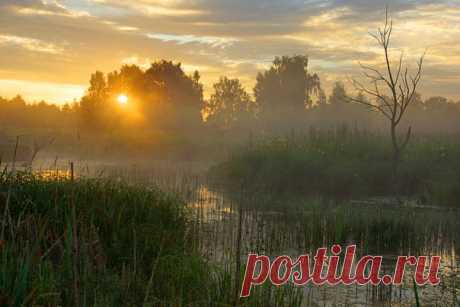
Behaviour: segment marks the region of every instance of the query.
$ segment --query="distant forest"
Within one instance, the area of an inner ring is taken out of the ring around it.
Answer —
[[[183,71],[181,64],[163,60],[153,63],[149,69],[144,70],[135,65],[127,65],[107,74],[98,71],[91,75],[87,92],[79,101],[59,107],[45,102],[27,103],[19,96],[9,99],[0,98],[0,143],[9,137],[38,133],[48,135],[69,133],[74,137],[109,135],[116,139],[139,137],[161,139],[164,143],[201,138],[205,135],[219,135],[234,136],[237,140],[241,135],[274,134],[285,134],[291,131],[305,131],[309,128],[329,129],[345,125],[353,129],[387,132],[387,123],[381,116],[362,105],[350,103],[348,90],[342,82],[335,83],[331,92],[327,96],[317,74],[308,70],[308,56],[284,56],[275,58],[270,68],[258,74],[253,92],[248,92],[239,80],[223,76],[214,85],[209,99],[205,99],[199,72],[188,75]],[[460,102],[455,102],[444,97],[426,97],[416,94],[402,125],[410,124],[416,134],[446,133],[460,133]],[[123,106],[118,100],[121,93],[130,100]],[[358,99],[369,99],[360,93]],[[368,100],[372,104],[379,102]]]

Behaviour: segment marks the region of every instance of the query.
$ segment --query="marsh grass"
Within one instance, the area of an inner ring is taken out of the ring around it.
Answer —
[[[212,262],[223,264],[234,263],[234,254],[246,255],[250,253],[264,254],[273,257],[286,254],[296,257],[303,254],[309,254],[313,256],[317,248],[331,246],[338,243],[342,245],[357,244],[357,255],[383,255],[385,272],[393,272],[397,255],[439,255],[443,257],[440,286],[421,288],[419,300],[424,305],[455,306],[458,289],[458,267],[460,250],[457,243],[460,239],[460,211],[455,208],[424,207],[385,205],[362,202],[339,201],[322,199],[303,199],[280,200],[275,193],[267,191],[254,194],[243,189],[238,190],[233,187],[226,189],[217,184],[216,189],[221,188],[221,197],[205,189],[203,193],[203,213],[205,217],[199,217],[208,224],[200,229],[203,252]],[[415,303],[412,280],[406,279],[402,286],[352,287],[310,287],[302,289],[287,289],[290,299],[301,296],[301,306],[311,306],[337,304],[364,306],[391,304],[397,306],[409,306]],[[238,232],[242,233],[241,250],[237,250]],[[259,287],[250,297],[263,293],[263,288]],[[243,211],[242,228],[240,232],[239,219]]]
[[[228,263],[225,267],[211,263],[200,252],[201,233],[195,229],[200,226],[182,200],[173,194],[163,192],[155,188],[128,184],[123,181],[106,179],[78,179],[72,180],[58,172],[55,178],[48,173],[34,174],[27,172],[12,173],[4,171],[0,177],[0,210],[6,213],[1,216],[4,227],[3,236],[0,242],[0,305],[5,306],[221,306],[230,306],[234,303],[235,263]],[[279,289],[266,285],[256,291],[251,299],[241,302],[240,306],[264,306],[276,301],[276,306],[300,306],[299,292],[291,288]]]
[[[79,164],[75,180],[71,180],[67,166],[62,169],[44,169],[36,173],[3,171],[0,176],[0,205],[2,232],[0,244],[0,305],[85,306],[312,306],[334,302],[362,303],[364,294],[366,303],[393,302],[414,303],[416,299],[400,297],[414,292],[411,282],[398,290],[374,288],[338,290],[271,286],[267,283],[254,289],[250,298],[239,300],[234,298],[243,277],[247,252],[258,252],[273,256],[287,253],[293,256],[313,252],[316,248],[337,243],[356,243],[360,253],[377,253],[390,257],[401,254],[449,254],[451,275],[443,277],[441,286],[429,295],[421,287],[419,300],[423,304],[436,301],[455,305],[458,289],[458,244],[460,237],[459,211],[452,208],[380,205],[372,202],[357,202],[350,199],[379,195],[387,196],[385,139],[363,133],[338,131],[326,134],[312,130],[309,136],[292,135],[287,138],[258,141],[225,163],[214,168],[208,181],[198,173],[176,169],[149,169],[144,167],[91,169],[97,179],[85,179]],[[409,150],[401,173],[406,193],[428,204],[442,199],[455,202],[458,165],[455,156],[459,149],[450,139],[418,140]],[[349,175],[356,171],[358,175],[350,179]]]
[[[256,140],[232,154],[227,160],[213,167],[210,172],[214,180],[237,185],[243,184],[247,188],[275,193],[284,199],[300,196],[317,197],[341,200],[357,199],[372,197],[394,197],[395,187],[398,195],[415,199],[422,204],[446,206],[458,206],[460,197],[460,143],[453,137],[430,136],[414,138],[404,153],[397,178],[393,180],[391,147],[387,136],[363,131],[355,131],[343,127],[339,129],[326,131],[312,129],[309,134],[292,134],[285,137],[267,138]]]
[[[2,244],[2,260],[0,277],[1,287],[1,300],[15,306],[35,304],[44,305],[136,305],[174,299],[178,302],[190,302],[202,297],[202,289],[197,289],[196,284],[207,285],[204,272],[208,269],[205,263],[191,247],[194,240],[187,231],[187,221],[183,204],[173,196],[154,189],[146,189],[106,180],[67,180],[43,178],[29,173],[18,173],[14,175],[4,173],[0,179],[0,188],[3,193],[11,186],[9,212],[1,218],[7,221]],[[5,193],[0,202],[2,209],[6,204]],[[148,282],[152,274],[156,277],[155,282]],[[179,291],[175,284],[183,285]],[[71,211],[75,203],[75,214]],[[176,278],[183,278],[180,284]]]

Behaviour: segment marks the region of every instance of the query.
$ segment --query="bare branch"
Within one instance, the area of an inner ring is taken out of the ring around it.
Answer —
[[[385,12],[385,22],[383,27],[378,28],[376,33],[369,33],[372,38],[374,38],[382,50],[385,64],[385,69],[381,70],[377,67],[370,66],[359,63],[363,75],[367,81],[365,85],[358,81],[353,79],[353,85],[357,91],[373,98],[377,100],[374,104],[365,99],[347,97],[347,101],[361,104],[381,113],[388,119],[391,125],[391,135],[395,157],[395,161],[398,161],[400,152],[406,147],[410,139],[412,131],[410,126],[404,138],[400,140],[397,134],[397,129],[409,106],[415,99],[416,92],[422,76],[422,69],[425,53],[420,58],[417,63],[417,69],[413,75],[409,74],[409,69],[404,63],[404,52],[401,52],[399,59],[395,66],[390,55],[390,48],[393,31],[393,21],[389,15],[388,7]]]
[[[350,96],[346,96],[345,98],[346,102],[351,102],[361,104],[370,108],[375,111],[377,111],[379,112],[389,119],[391,119],[391,115],[380,106],[375,104],[370,103],[365,100],[361,100]]]
[[[403,58],[404,54],[402,51],[401,53],[398,66],[397,72],[395,80],[395,83],[398,84],[400,78],[402,66]]]

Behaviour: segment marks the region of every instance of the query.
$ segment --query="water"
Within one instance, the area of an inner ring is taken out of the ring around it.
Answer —
[[[295,258],[303,254],[313,254],[318,247],[329,247],[337,243],[344,245],[352,243],[358,245],[358,253],[384,256],[384,272],[393,272],[396,255],[442,255],[441,285],[418,287],[421,306],[456,306],[460,297],[460,260],[458,243],[460,239],[460,211],[437,208],[425,208],[376,206],[365,202],[352,204],[332,203],[319,200],[280,200],[266,192],[234,191],[207,181],[203,174],[207,166],[199,163],[169,163],[159,162],[146,165],[132,164],[128,165],[92,163],[75,163],[75,176],[94,177],[107,177],[118,180],[127,180],[131,183],[157,187],[181,196],[188,206],[190,223],[200,234],[200,250],[203,256],[218,266],[231,268],[235,263],[236,255],[240,255],[241,263],[245,264],[248,253],[266,254],[271,257],[287,254]],[[408,270],[403,286],[318,286],[308,285],[297,290],[303,293],[302,306],[412,306],[416,303],[412,280],[412,272]],[[45,162],[36,170],[47,176],[54,173],[64,177],[68,176],[68,162],[64,161],[59,164],[55,162],[47,168]],[[237,237],[241,234],[241,248],[237,250]]]
[[[249,200],[242,197],[229,197],[223,192],[217,192],[205,184],[197,188],[195,198],[190,201],[190,207],[194,209],[194,218],[200,222],[202,242],[202,252],[209,260],[223,265],[233,261],[235,253],[236,240],[239,230],[239,213],[243,213],[241,233],[243,245],[240,254],[244,264],[248,253],[266,254],[273,258],[279,255],[289,255],[294,258],[306,253],[312,257],[317,248],[323,246],[331,246],[336,243],[347,244],[357,244],[362,254],[375,254],[384,256],[383,273],[393,273],[397,255],[441,255],[442,259],[440,272],[441,284],[437,286],[425,286],[417,288],[422,306],[454,306],[460,294],[460,258],[457,253],[458,246],[454,245],[453,234],[447,230],[440,229],[438,233],[427,234],[423,228],[419,230],[424,238],[421,245],[410,245],[405,242],[396,255],[393,248],[385,249],[386,244],[370,244],[365,238],[357,239],[353,230],[348,234],[338,236],[329,234],[334,225],[326,225],[332,220],[327,218],[318,222],[319,226],[310,228],[318,233],[304,232],[303,217],[312,214],[318,217],[322,214],[307,210],[297,211],[293,214],[264,209],[261,205],[249,207],[246,202],[256,201],[257,195],[246,196]],[[406,274],[403,286],[356,286],[317,286],[309,285],[304,288],[303,306],[414,306],[415,296],[412,280],[413,273],[410,269]],[[366,207],[360,205],[347,207],[345,210],[376,213],[374,206]],[[432,215],[433,208],[422,209],[418,208],[417,215],[423,217]],[[392,209],[378,208],[398,218],[394,211],[403,211],[403,209]],[[335,239],[344,237],[348,240],[340,242]],[[239,209],[240,204],[247,207],[244,211]],[[334,210],[331,205],[327,210]],[[437,221],[431,221],[434,225]],[[400,240],[404,241],[403,235]],[[459,217],[458,212],[454,212]]]

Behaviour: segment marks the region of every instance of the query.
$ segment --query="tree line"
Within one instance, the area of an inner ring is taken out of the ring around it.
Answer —
[[[328,127],[338,124],[346,123],[370,129],[380,129],[385,123],[361,106],[349,103],[348,97],[367,101],[371,104],[378,105],[362,93],[354,96],[348,93],[342,82],[336,82],[329,96],[325,93],[318,75],[308,70],[308,56],[297,55],[276,57],[270,67],[257,75],[255,86],[252,93],[247,91],[239,79],[223,76],[213,85],[209,99],[204,99],[203,88],[198,70],[190,75],[185,73],[180,63],[163,60],[153,63],[149,69],[144,70],[135,65],[124,65],[120,69],[107,74],[96,72],[91,75],[89,85],[85,95],[78,101],[61,107],[43,102],[28,104],[19,96],[9,99],[0,98],[0,129],[15,128],[69,128],[74,127],[80,131],[99,132],[109,131],[123,125],[126,129],[139,127],[178,132],[203,130],[208,129],[217,132],[239,132],[284,131],[295,128],[301,129],[309,126]],[[420,94],[414,93],[406,121],[411,121],[419,131],[452,131],[457,132],[460,115],[460,104],[444,97],[431,97],[423,100]],[[117,97],[122,93],[129,97],[128,109],[124,109],[118,104]]]

